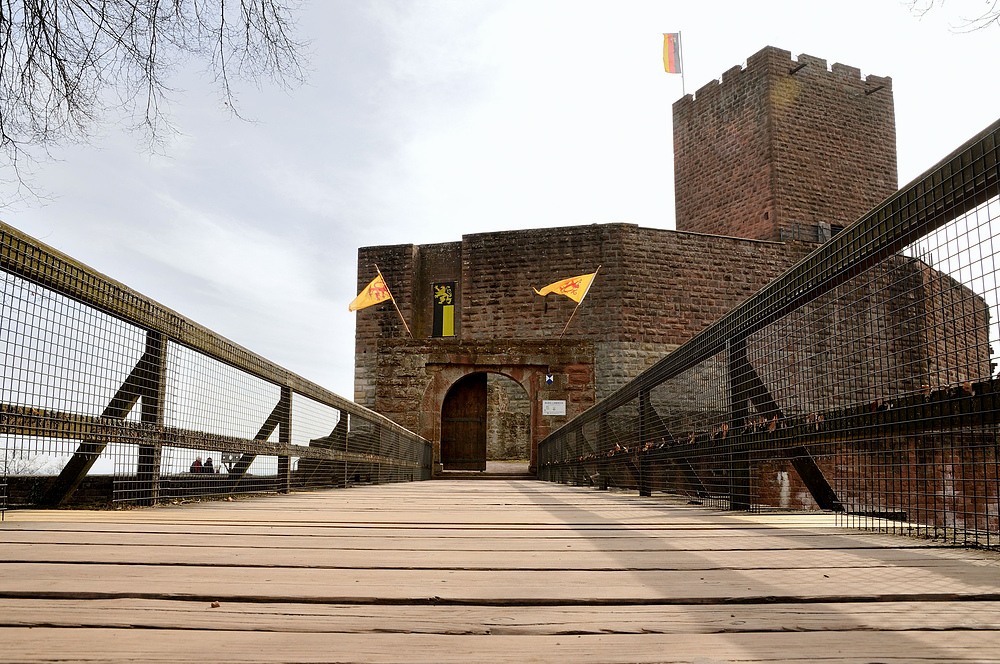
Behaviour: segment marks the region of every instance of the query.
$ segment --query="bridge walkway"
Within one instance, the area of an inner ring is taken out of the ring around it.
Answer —
[[[0,526],[0,650],[3,661],[284,662],[725,662],[1000,662],[1000,554],[951,548],[926,541],[836,528],[830,514],[727,513],[658,495],[653,498],[516,479],[418,482],[119,511],[13,511]]]

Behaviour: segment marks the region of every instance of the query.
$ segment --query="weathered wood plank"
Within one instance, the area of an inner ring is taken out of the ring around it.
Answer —
[[[32,563],[0,563],[0,595],[75,597],[178,597],[257,601],[319,601],[333,603],[408,601],[418,603],[434,600],[493,604],[670,602],[677,603],[710,603],[758,600],[764,602],[796,597],[804,601],[840,599],[953,599],[964,597],[985,599],[1000,596],[1000,574],[995,566],[973,566],[962,563],[925,569],[916,562],[909,566],[764,570],[744,569],[591,571],[587,570],[490,570],[432,569],[426,570],[192,566]]]
[[[442,546],[429,549],[414,548],[405,538],[397,542],[399,548],[372,548],[344,546],[342,542],[300,537],[295,545],[283,539],[267,547],[229,545],[228,539],[208,536],[182,545],[150,544],[129,544],[85,544],[66,539],[53,544],[39,541],[15,543],[8,540],[0,552],[0,562],[90,563],[96,560],[119,565],[180,565],[226,567],[269,567],[363,569],[565,570],[600,571],[631,570],[709,570],[713,569],[750,570],[822,569],[834,572],[856,568],[884,568],[897,567],[946,568],[965,558],[950,549],[923,549],[919,558],[910,549],[820,549],[802,547],[797,550],[777,549],[772,542],[770,548],[715,549],[643,548],[642,544],[616,550],[602,550],[596,547],[578,547],[571,543],[539,551],[538,539],[522,542],[522,549],[505,556],[498,555],[497,539],[481,538],[465,546],[445,546],[438,540],[431,540]],[[998,569],[1000,561],[982,561]]]
[[[200,662],[236,663],[281,662],[312,663],[359,662],[467,664],[471,661],[536,662],[680,663],[685,664],[732,661],[749,662],[795,662],[828,664],[870,662],[893,664],[976,662],[982,664],[1000,662],[1000,634],[992,631],[950,632],[926,631],[886,632],[834,632],[709,634],[499,635],[397,634],[338,634],[290,632],[200,631],[196,628],[183,630],[1,628],[0,635],[8,659],[19,662],[85,661]],[[81,657],[81,653],[105,653],[104,657]]]
[[[210,603],[179,600],[116,599],[108,600],[53,600],[0,598],[0,627],[97,627],[189,629],[195,624],[200,630],[283,631],[330,633],[357,633],[380,632],[457,634],[588,634],[627,633],[702,634],[774,631],[828,631],[997,630],[1000,602],[939,602],[930,612],[922,602],[735,605],[689,605],[617,606],[612,617],[605,606],[579,606],[363,605],[225,602],[213,608]]]
[[[1000,555],[948,548],[926,541],[840,529],[831,514],[733,514],[657,496],[651,498],[524,481],[457,481],[371,487],[223,502],[204,502],[120,512],[12,511],[0,526],[0,637],[4,658],[16,661],[359,661],[658,661],[988,662],[1000,660]]]

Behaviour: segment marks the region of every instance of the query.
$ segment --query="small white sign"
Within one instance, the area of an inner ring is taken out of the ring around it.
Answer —
[[[566,402],[563,400],[543,400],[542,405],[542,414],[545,415],[562,416],[566,415]]]

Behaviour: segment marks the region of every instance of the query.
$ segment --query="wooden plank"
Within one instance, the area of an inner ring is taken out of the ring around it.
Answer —
[[[233,566],[348,569],[578,570],[589,571],[644,570],[700,570],[724,568],[734,570],[781,570],[795,568],[811,568],[835,571],[857,568],[880,568],[897,567],[946,568],[954,565],[956,557],[951,549],[926,549],[916,558],[910,549],[818,549],[803,547],[795,551],[773,548],[743,549],[647,549],[638,544],[627,549],[607,551],[594,547],[575,547],[572,543],[539,551],[531,540],[512,556],[498,556],[494,541],[480,539],[477,546],[443,546],[433,549],[415,549],[407,539],[398,540],[399,548],[344,547],[340,542],[327,543],[308,538],[296,546],[282,540],[267,547],[230,545],[226,539],[207,536],[198,544],[189,541],[183,545],[168,544],[120,544],[84,544],[67,540],[54,544],[37,542],[7,543],[0,551],[0,562],[90,563],[98,560],[120,565],[182,565],[228,567]]]
[[[422,570],[191,566],[34,563],[0,563],[0,596],[196,598],[251,601],[318,601],[332,603],[353,603],[410,601],[416,603],[432,601],[503,604],[574,603],[709,603],[754,601],[769,602],[797,598],[801,601],[851,600],[954,599],[963,597],[987,599],[1000,595],[1000,574],[995,566],[973,566],[960,563],[928,569],[915,564],[911,566],[835,569],[831,568],[744,570],[711,569],[699,570],[499,570],[430,569]]]
[[[15,661],[330,661],[534,661],[979,662],[1000,661],[1000,554],[942,547],[929,541],[840,529],[831,514],[740,514],[681,504],[674,498],[513,481],[427,482],[110,512],[14,511],[0,525],[0,641],[4,659]]]
[[[828,664],[867,662],[894,664],[975,662],[981,664],[1000,662],[1000,633],[993,631],[943,632],[935,631],[857,631],[847,636],[842,632],[708,634],[498,635],[401,634],[395,633],[330,635],[325,633],[218,631],[207,633],[194,628],[181,630],[2,628],[0,634],[6,657],[17,662],[79,661],[81,652],[107,655],[95,661],[190,662],[246,663],[273,662],[322,663],[334,662],[396,662],[466,664],[471,661],[519,662],[696,663],[732,661],[751,662],[821,662]]]
[[[478,552],[489,546],[494,553],[515,552],[578,552],[631,551],[635,552],[722,551],[808,551],[817,549],[828,551],[881,550],[885,548],[844,537],[801,534],[760,536],[737,534],[730,538],[715,534],[702,536],[662,534],[658,536],[639,534],[614,536],[611,532],[534,534],[527,532],[490,532],[486,530],[352,530],[345,533],[304,534],[300,531],[290,534],[272,534],[263,536],[207,532],[183,534],[186,546],[249,548],[286,548],[377,551]],[[146,532],[126,531],[87,533],[62,531],[49,533],[0,531],[0,543],[15,544],[115,545],[124,538],[133,546],[171,546],[181,532]],[[908,540],[901,548],[933,548],[930,543],[919,540],[911,544]]]
[[[135,599],[58,600],[23,598],[0,598],[0,627],[88,627],[166,629],[188,629],[196,623],[199,629],[247,631],[290,631],[338,634],[382,632],[458,634],[643,634],[699,634],[777,631],[829,631],[996,630],[1000,602],[940,602],[930,612],[922,602],[735,605],[722,606],[698,605],[617,606],[610,621],[607,607],[581,606],[367,605],[224,602],[213,608],[209,602]]]

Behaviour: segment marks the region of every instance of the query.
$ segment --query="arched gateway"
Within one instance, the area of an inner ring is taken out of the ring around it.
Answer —
[[[580,412],[593,403],[593,369],[590,365],[565,362],[575,358],[579,350],[576,343],[565,344],[560,352],[536,342],[529,345],[535,353],[506,357],[507,361],[520,360],[519,364],[503,363],[503,357],[484,353],[484,346],[462,344],[470,353],[450,353],[446,358],[424,353],[427,349],[408,344],[398,347],[399,361],[420,357],[424,364],[419,374],[422,394],[413,401],[420,404],[419,412],[393,415],[395,421],[406,418],[412,429],[435,443],[435,456],[441,470],[484,470],[486,459],[528,459],[530,468],[534,467],[538,441],[566,421],[567,417]],[[542,403],[553,400],[570,403],[566,416],[549,416],[542,413]],[[392,375],[388,367],[385,375]]]
[[[453,384],[444,397],[441,409],[440,459],[444,470],[486,470],[486,460],[526,460],[530,458],[531,440],[531,417],[530,398],[527,392],[517,381],[502,374],[475,372],[461,378]]]

